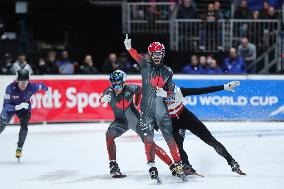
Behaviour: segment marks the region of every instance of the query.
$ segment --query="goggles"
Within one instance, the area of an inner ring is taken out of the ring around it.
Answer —
[[[158,52],[160,51],[152,53],[152,57],[153,59],[158,58],[162,58],[163,56],[163,52]]]
[[[119,90],[123,88],[123,83],[112,83],[112,88],[115,90]]]

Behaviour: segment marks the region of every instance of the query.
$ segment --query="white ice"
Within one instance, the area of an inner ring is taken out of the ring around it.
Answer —
[[[186,137],[185,148],[189,154],[190,161],[195,169],[206,177],[189,177],[188,183],[181,183],[178,178],[172,176],[167,166],[156,158],[156,162],[163,185],[157,185],[149,178],[143,144],[133,132],[128,132],[116,141],[117,147],[117,160],[123,173],[127,174],[127,178],[119,179],[112,179],[109,174],[108,161],[105,140],[105,134],[108,124],[71,124],[35,125],[29,126],[29,133],[23,151],[23,156],[19,165],[15,157],[14,158],[19,127],[15,126],[8,127],[0,136],[0,189],[102,189],[131,189],[135,188],[148,189],[152,188],[167,189],[173,188],[184,189],[212,189],[216,188],[221,189],[260,189],[264,188],[275,189],[284,189],[284,123],[272,123],[244,122],[240,123],[208,122],[206,124],[213,134],[227,149],[240,164],[242,169],[249,176],[239,176],[232,172],[224,159],[217,154],[213,149],[188,132]],[[169,152],[168,148],[162,138],[160,133],[156,133],[155,142]]]

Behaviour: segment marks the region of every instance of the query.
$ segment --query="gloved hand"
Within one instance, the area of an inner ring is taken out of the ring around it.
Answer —
[[[129,50],[132,48],[131,45],[131,39],[128,39],[128,34],[126,34],[126,39],[125,37],[124,44],[126,49]]]
[[[226,84],[224,84],[224,90],[225,90],[229,91],[234,92],[234,88],[240,85],[240,82],[238,81],[234,81],[230,82]]]
[[[107,94],[109,95],[105,95],[101,98],[101,102],[109,103],[111,100],[111,95]]]
[[[156,90],[156,96],[165,97],[163,98],[167,97],[167,93],[163,88],[157,87]]]
[[[28,109],[29,108],[29,104],[24,102],[25,103],[22,103],[18,105],[15,106],[15,110],[17,111],[23,109]]]

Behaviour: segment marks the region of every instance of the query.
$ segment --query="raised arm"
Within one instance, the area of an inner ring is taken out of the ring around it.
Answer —
[[[131,39],[128,38],[128,34],[126,34],[126,37],[124,41],[125,47],[129,53],[141,67],[142,68],[146,67],[147,63],[147,60],[142,56],[133,48],[131,46]]]

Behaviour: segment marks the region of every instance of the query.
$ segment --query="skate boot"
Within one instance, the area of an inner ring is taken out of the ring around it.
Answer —
[[[110,170],[110,174],[111,174],[113,178],[122,178],[127,176],[125,175],[123,175],[120,171],[120,169],[116,161],[115,160],[111,160],[113,161],[110,161],[109,166]]]
[[[19,162],[22,155],[22,148],[18,147],[17,147],[16,151],[16,155],[15,155],[17,159],[18,157],[18,162]]]
[[[146,163],[150,166],[149,172],[151,179],[155,179],[156,180],[158,184],[162,183],[158,175],[158,171],[156,167],[155,168],[155,163],[150,162]]]
[[[204,177],[204,176],[196,172],[196,170],[192,168],[193,167],[189,164],[184,164],[183,167],[184,172],[186,176],[189,175],[194,175],[202,177]]]
[[[176,166],[173,162],[173,164],[171,164],[169,168],[172,174],[172,176],[176,176]]]
[[[233,172],[235,172],[240,175],[246,175],[246,173],[242,172],[238,163],[234,160],[228,165],[230,165]]]
[[[187,182],[187,180],[185,176],[185,174],[183,170],[183,167],[181,163],[175,163],[175,166],[176,176],[182,179],[183,182]]]
[[[195,175],[196,171],[196,170],[192,168],[192,166],[188,164],[184,164],[183,166],[184,174],[187,175]]]

